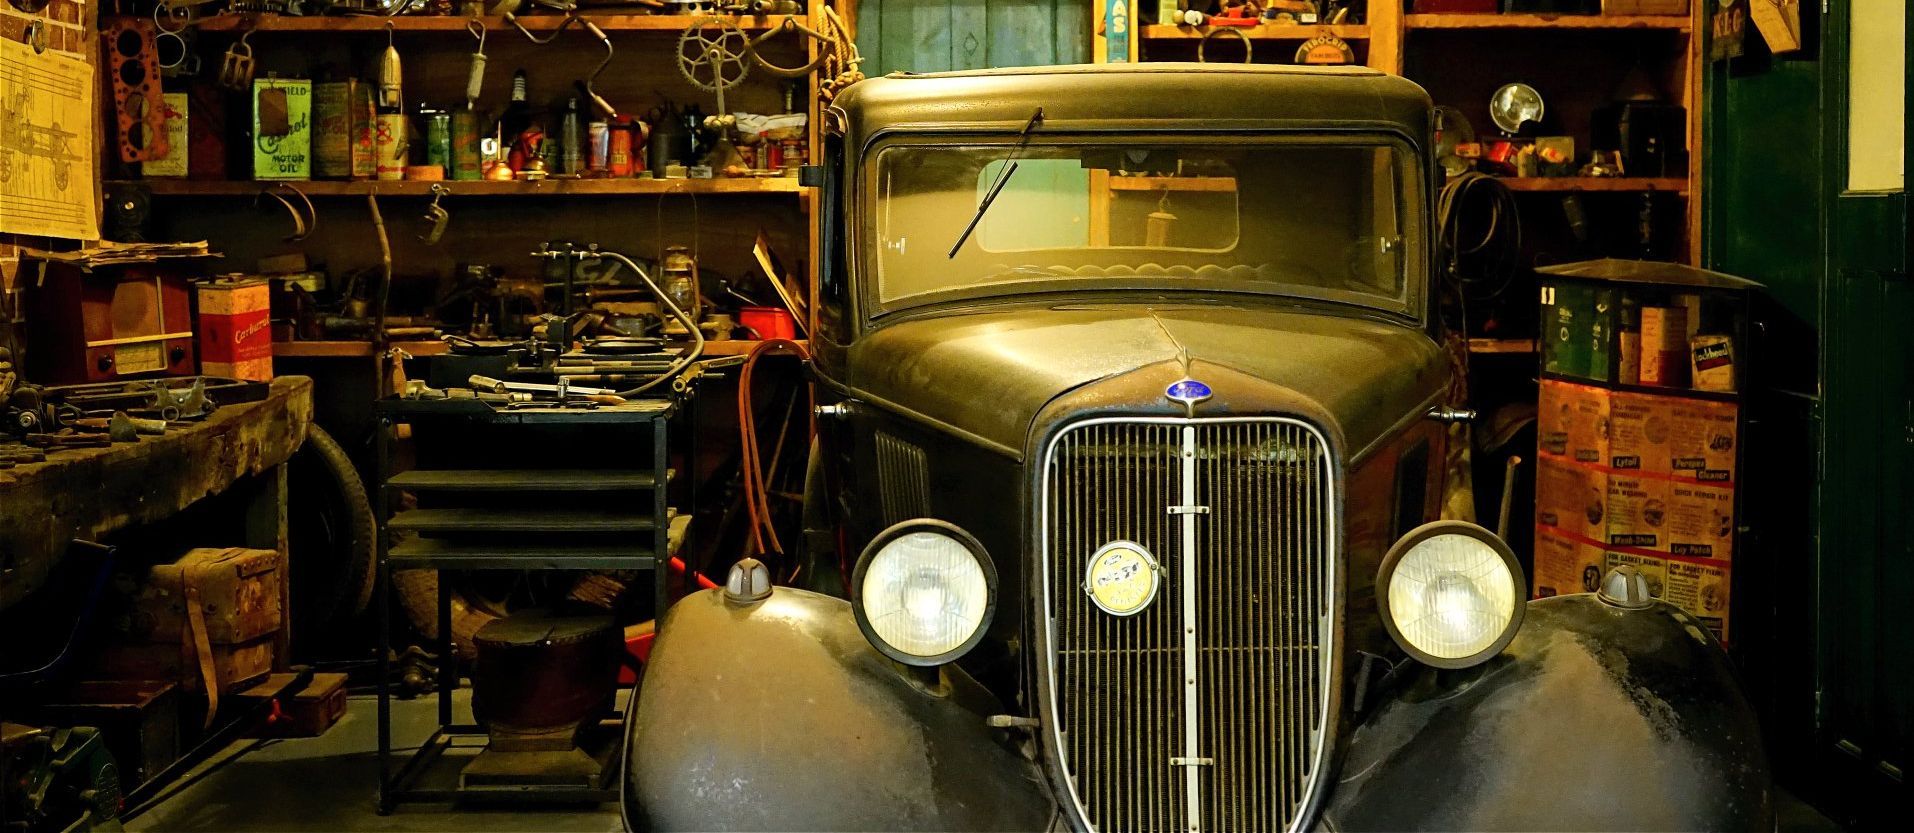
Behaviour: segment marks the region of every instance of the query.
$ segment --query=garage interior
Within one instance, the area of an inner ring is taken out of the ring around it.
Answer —
[[[1908,14],[1901,0],[147,0],[0,0],[0,831],[518,830],[1890,829],[1914,812],[1914,339],[1907,191]]]

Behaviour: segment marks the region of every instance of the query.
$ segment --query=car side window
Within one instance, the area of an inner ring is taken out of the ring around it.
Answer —
[[[840,344],[849,342],[849,286],[845,205],[846,184],[843,180],[851,173],[845,164],[843,138],[839,135],[826,135],[824,142],[825,181],[821,190],[823,263],[819,273],[817,308],[819,336]]]

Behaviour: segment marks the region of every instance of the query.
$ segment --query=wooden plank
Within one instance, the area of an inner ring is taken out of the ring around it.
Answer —
[[[316,180],[286,183],[309,196],[429,196],[432,185],[443,185],[453,197],[498,197],[611,196],[677,194],[716,195],[771,195],[798,194],[802,189],[795,177],[769,177],[761,178],[677,179],[550,179],[536,182],[333,181]],[[248,181],[210,181],[175,179],[139,180],[157,196],[251,196],[276,183]]]
[[[131,443],[53,453],[45,461],[0,471],[0,553],[9,554],[11,570],[0,581],[0,610],[10,606],[39,586],[75,537],[98,541],[120,530],[165,519],[207,496],[222,493],[248,475],[269,474],[303,443],[312,414],[311,379],[286,375],[273,381],[266,400],[222,407],[199,423]]]
[[[289,16],[273,14],[251,15],[252,23],[247,23],[245,15],[223,14],[201,20],[196,26],[203,32],[238,32],[250,27],[258,32],[315,33],[383,33],[388,21],[398,33],[464,33],[469,19],[463,16],[431,16],[409,15],[390,18],[374,15],[338,16]],[[700,16],[693,15],[648,15],[602,14],[584,12],[581,16],[608,32],[648,32],[678,34]],[[556,14],[529,14],[517,18],[527,29],[536,32],[548,32],[557,28],[565,18]],[[786,15],[738,16],[734,21],[745,30],[765,30],[781,24]],[[501,17],[481,17],[488,31],[516,34],[516,29]],[[799,24],[808,25],[806,15],[794,15]],[[580,26],[571,31],[583,31]]]
[[[1533,339],[1510,339],[1470,338],[1467,343],[1469,352],[1477,354],[1506,354],[1510,355],[1533,354],[1537,353],[1537,341]]]
[[[1368,12],[1368,23],[1370,27],[1367,57],[1367,66],[1386,73],[1401,75],[1403,68],[1403,3],[1383,2],[1370,5]]]
[[[1241,32],[1254,40],[1306,40],[1323,35],[1331,35],[1348,40],[1365,40],[1372,37],[1372,26],[1361,24],[1320,25],[1264,23],[1254,27],[1225,27]],[[1223,27],[1150,24],[1141,27],[1140,38],[1145,41],[1159,40],[1200,39],[1214,29]]]
[[[1689,186],[1689,179],[1681,177],[1655,178],[1641,177],[1503,177],[1498,180],[1514,191],[1535,192],[1664,192],[1685,193]]]
[[[387,482],[389,486],[416,491],[498,492],[523,491],[620,491],[649,490],[655,483],[654,472],[633,470],[570,470],[566,469],[480,470],[414,469],[393,476]]]
[[[948,35],[951,70],[981,69],[991,65],[988,58],[987,45],[992,33],[988,24],[986,0],[943,0],[948,4],[949,14]]]
[[[459,507],[406,510],[393,515],[387,525],[389,529],[437,533],[469,534],[515,532],[560,534],[571,533],[622,533],[650,531],[654,522],[650,515],[589,510],[509,509]]]
[[[370,341],[295,341],[291,342],[275,342],[273,346],[274,357],[303,358],[338,358],[369,357],[373,355],[374,347]],[[404,341],[392,342],[391,346],[416,357],[442,355],[450,352],[450,347],[441,341]]]
[[[1185,192],[1234,193],[1238,190],[1237,181],[1234,177],[1166,177],[1154,176],[1132,177],[1110,177],[1108,189],[1113,192],[1142,192],[1155,193],[1164,191]]]
[[[1409,14],[1404,17],[1407,29],[1638,29],[1688,31],[1691,27],[1691,19],[1685,15],[1555,15],[1533,14]]]

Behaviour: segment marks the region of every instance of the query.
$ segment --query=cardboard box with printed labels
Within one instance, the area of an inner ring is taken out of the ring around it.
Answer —
[[[1622,546],[1653,550],[1664,550],[1668,541],[1668,506],[1670,481],[1649,475],[1616,473],[1604,475],[1607,499],[1603,533],[1598,539],[1612,546]]]
[[[1605,573],[1605,555],[1602,548],[1551,534],[1541,533],[1536,536],[1533,585],[1533,598],[1541,598],[1594,591],[1599,589],[1601,579]]]
[[[1666,528],[1666,550],[1671,554],[1727,561],[1731,559],[1736,528],[1735,511],[1735,490],[1731,487],[1691,483],[1681,480],[1668,482],[1669,495]]]
[[[1546,457],[1538,461],[1537,478],[1537,515],[1538,533],[1552,530],[1593,541],[1606,540],[1609,514],[1607,476],[1602,472]]]
[[[1724,643],[1730,640],[1730,604],[1732,569],[1730,563],[1714,560],[1687,560],[1672,558],[1667,561],[1665,589],[1662,598],[1696,617]]]
[[[1739,405],[1734,402],[1677,398],[1669,397],[1667,407],[1670,415],[1669,468],[1676,474],[1711,483],[1730,483],[1734,481],[1739,442]]]
[[[1581,463],[1601,464],[1609,457],[1610,392],[1600,388],[1546,379],[1540,383],[1538,414],[1538,433],[1542,451]]]

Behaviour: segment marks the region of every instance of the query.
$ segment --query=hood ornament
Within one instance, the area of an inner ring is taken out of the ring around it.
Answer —
[[[1185,378],[1168,386],[1165,391],[1165,397],[1192,407],[1197,403],[1209,399],[1212,395],[1213,391],[1207,384],[1190,378]]]

